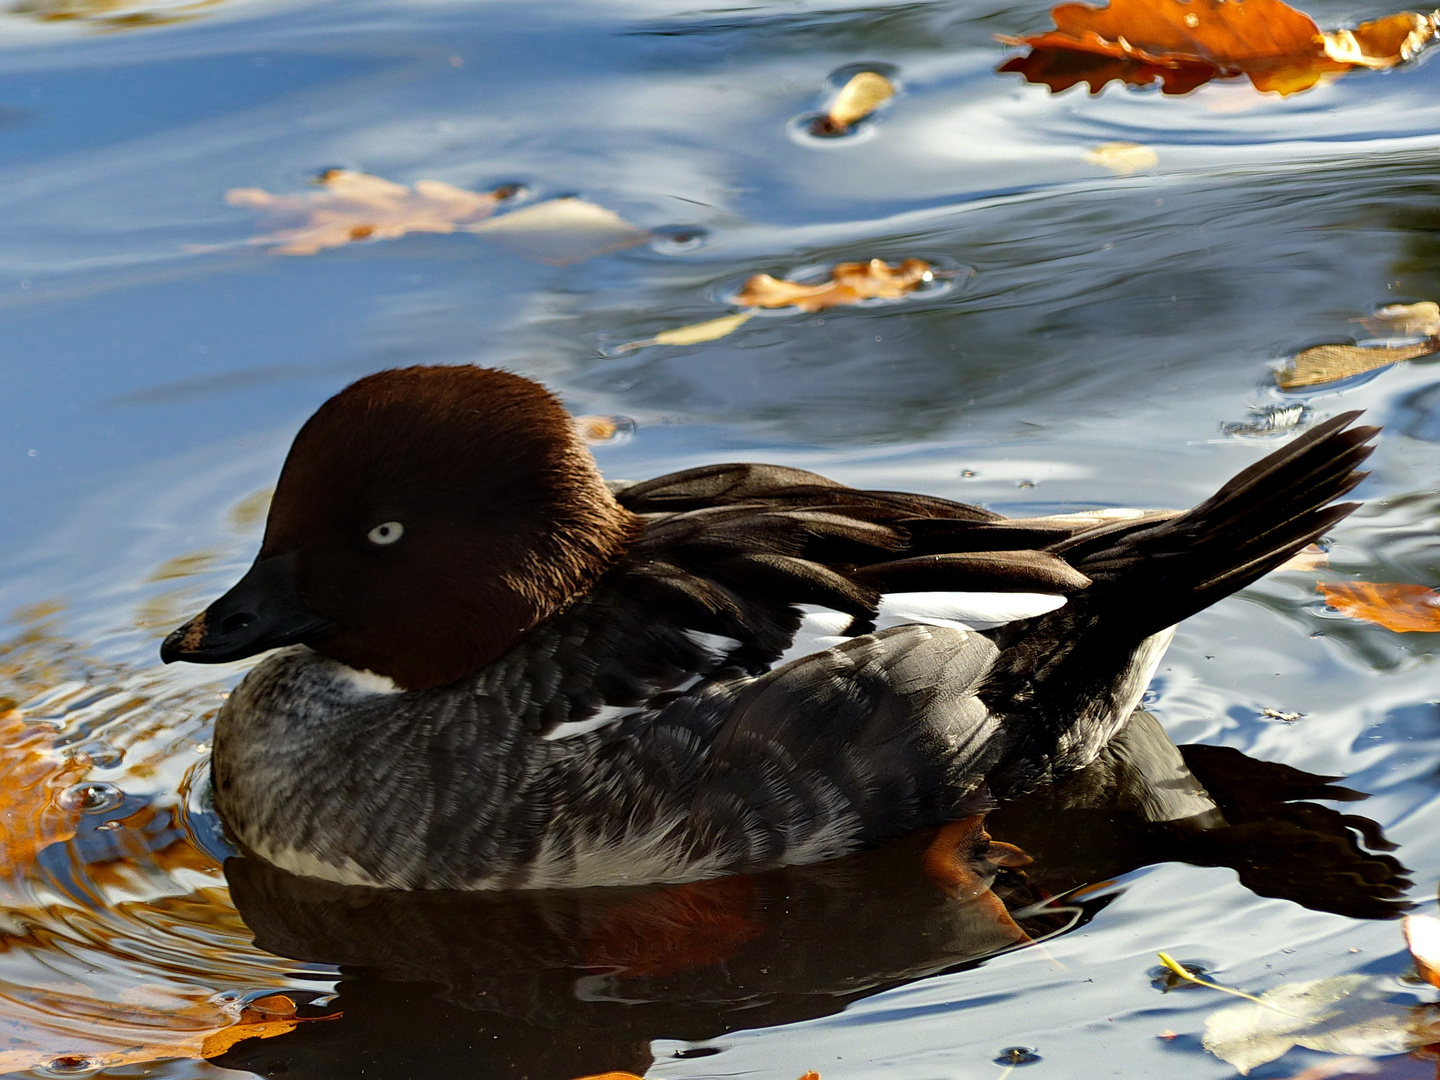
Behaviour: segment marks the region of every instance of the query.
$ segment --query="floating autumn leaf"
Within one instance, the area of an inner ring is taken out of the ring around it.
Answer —
[[[110,30],[163,25],[191,19],[225,0],[149,0],[145,2],[130,0],[19,0],[8,9],[14,14],[27,15],[44,22],[79,21]]]
[[[1406,941],[1418,973],[1433,986],[1440,987],[1440,920],[1430,916],[1412,915],[1405,918],[1402,925]]]
[[[1247,1003],[1215,1012],[1207,1020],[1201,1045],[1245,1074],[1257,1066],[1278,1058],[1295,1046],[1340,1055],[1379,1056],[1402,1053],[1440,1041],[1440,1017],[1435,1006],[1407,1006],[1389,1001],[1395,991],[1390,979],[1361,975],[1346,975],[1313,981],[1282,984]]]
[[[811,284],[776,278],[768,274],[756,274],[749,279],[736,297],[736,304],[747,307],[770,308],[793,307],[806,312],[813,312],[836,306],[852,305],[868,299],[896,300],[933,281],[936,275],[929,263],[916,258],[907,258],[895,267],[878,258],[866,262],[846,262],[835,265],[828,281]]]
[[[362,239],[391,239],[417,232],[448,234],[490,216],[502,200],[516,191],[510,186],[487,192],[471,192],[440,181],[418,180],[413,189],[372,175],[341,169],[330,169],[316,178],[320,191],[291,195],[275,195],[258,188],[234,188],[224,197],[230,205],[256,209],[285,224],[274,232],[248,241],[255,245],[269,245],[273,253],[304,256]]]
[[[894,84],[884,76],[874,71],[862,71],[853,76],[840,91],[826,114],[816,119],[811,128],[812,134],[830,137],[848,134],[857,123],[870,115],[895,94]]]
[[[485,192],[472,192],[441,181],[419,179],[412,188],[363,173],[333,168],[316,179],[321,190],[297,195],[275,195],[258,188],[232,189],[225,198],[232,205],[256,209],[277,220],[276,230],[248,241],[253,245],[267,245],[273,254],[308,255],[356,241],[397,238],[414,232],[447,234],[462,231],[478,234],[524,257],[561,265],[646,242],[653,234],[625,221],[613,212],[577,198],[553,199],[491,220],[496,209],[519,190],[512,185]]]
[[[1387,367],[1396,363],[1434,354],[1440,350],[1440,344],[1433,339],[1423,343],[1393,347],[1349,345],[1322,345],[1303,350],[1291,359],[1286,367],[1275,370],[1275,381],[1280,388],[1290,390],[1317,386]]]
[[[1396,632],[1440,632],[1440,592],[1421,585],[1394,583],[1339,582],[1318,584],[1317,588],[1329,606],[1350,617],[1376,624]]]
[[[1093,148],[1085,153],[1085,159],[1089,162],[1111,170],[1121,176],[1127,176],[1139,171],[1155,167],[1158,163],[1158,157],[1153,149],[1133,142],[1110,142]]]
[[[6,1048],[0,1051],[0,1068],[7,1072],[48,1067],[72,1071],[88,1071],[173,1058],[210,1059],[222,1055],[242,1040],[280,1036],[306,1021],[335,1019],[339,1014],[299,1017],[295,1001],[286,994],[271,994],[243,1003],[217,1002],[212,994],[199,1000],[162,985],[121,994],[122,1001],[101,1000],[75,992],[3,984],[3,993],[10,1010],[23,1009],[29,1016],[6,1015],[6,1025],[11,1028]]]
[[[1029,46],[1030,54],[1007,61],[999,70],[1021,72],[1029,81],[1047,84],[1056,92],[1086,81],[1094,94],[1113,79],[1140,87],[1161,80],[1165,94],[1185,94],[1211,79],[1247,76],[1257,90],[1287,95],[1312,88],[1323,79],[1358,68],[1388,68],[1410,59],[1436,35],[1440,16],[1406,12],[1365,23],[1352,30],[1321,32],[1311,17],[1279,0],[1113,0],[1104,8],[1069,2],[1053,8],[1054,31],[999,39],[1008,44]]]
[[[805,312],[813,312],[832,307],[853,305],[869,299],[899,300],[944,274],[936,271],[924,260],[910,258],[893,266],[880,259],[836,264],[828,281],[808,283],[776,278],[768,274],[757,274],[749,278],[734,299],[738,305],[754,309],[792,307]],[[613,355],[653,345],[685,346],[709,342],[728,335],[753,317],[753,310],[666,330],[651,337],[610,347],[606,353]]]
[[[39,852],[50,845],[74,837],[83,807],[83,799],[64,798],[65,791],[77,782],[89,766],[85,760],[65,757],[53,752],[53,730],[24,722],[18,710],[10,709],[0,714],[0,880],[12,878],[28,869]]]

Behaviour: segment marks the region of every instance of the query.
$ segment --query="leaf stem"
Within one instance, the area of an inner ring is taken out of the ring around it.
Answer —
[[[1276,1011],[1285,1012],[1260,998],[1236,989],[1205,980],[1195,975],[1165,952],[1160,952],[1156,954],[1164,967],[1188,982],[1245,999]]]

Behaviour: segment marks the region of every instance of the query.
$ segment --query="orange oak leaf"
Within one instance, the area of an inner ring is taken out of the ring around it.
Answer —
[[[67,805],[61,794],[79,780],[89,766],[85,759],[60,756],[52,750],[53,731],[25,722],[17,709],[0,712],[0,879],[12,878],[28,869],[39,852],[50,845],[74,837],[82,810],[81,804]]]
[[[830,281],[806,284],[762,274],[752,276],[737,295],[736,302],[740,306],[767,308],[794,307],[809,313],[836,306],[852,305],[867,299],[900,299],[917,288],[934,280],[935,273],[928,262],[914,258],[908,258],[894,267],[880,259],[872,259],[868,263],[856,262],[839,263],[832,269]]]
[[[1256,89],[1287,95],[1312,88],[1323,79],[1358,68],[1389,68],[1413,57],[1440,30],[1440,17],[1406,12],[1365,23],[1352,30],[1321,31],[1309,16],[1279,0],[1112,0],[1105,8],[1070,2],[1053,8],[1054,31],[999,39],[1009,44],[1030,46],[1030,54],[1007,61],[999,70],[1017,72],[1058,92],[1086,80],[1094,94],[1113,79],[1142,87],[1161,79],[1166,94],[1183,94],[1214,78],[1248,76]]]
[[[1328,605],[1348,616],[1379,625],[1396,632],[1440,632],[1440,592],[1420,585],[1396,583],[1339,582],[1318,584],[1317,588]]]

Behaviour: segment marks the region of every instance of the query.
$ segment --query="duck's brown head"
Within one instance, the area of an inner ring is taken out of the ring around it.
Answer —
[[[164,641],[161,659],[211,663],[240,659],[277,646],[303,643],[348,665],[389,677],[407,690],[443,685],[473,673],[508,650],[523,634],[587,589],[639,533],[639,521],[616,503],[565,410],[545,388],[518,375],[474,366],[416,367],[379,372],[360,380],[327,401],[301,428],[283,465],[256,563],[230,591]]]

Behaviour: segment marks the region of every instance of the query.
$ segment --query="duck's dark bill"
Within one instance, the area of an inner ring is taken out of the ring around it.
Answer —
[[[171,633],[162,644],[160,655],[163,662],[221,663],[245,658],[266,650],[307,641],[322,636],[331,629],[331,622],[308,611],[301,602],[296,588],[291,555],[258,559],[239,582],[205,611]]]

